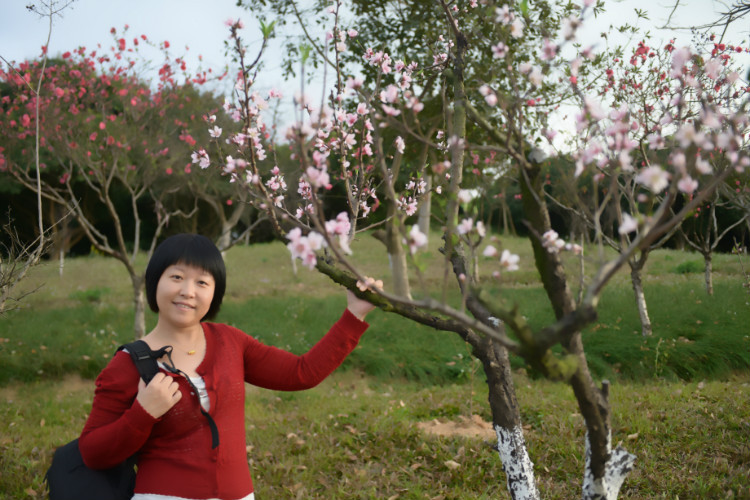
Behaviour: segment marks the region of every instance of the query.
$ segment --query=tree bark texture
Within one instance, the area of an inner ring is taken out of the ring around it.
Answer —
[[[145,276],[139,276],[131,275],[131,282],[133,286],[134,314],[134,335],[135,341],[144,337],[146,328],[145,323],[145,310],[146,304],[144,288]]]
[[[652,326],[648,312],[646,300],[643,286],[641,273],[648,254],[642,254],[641,258],[635,261],[629,261],[631,269],[631,281],[639,314],[642,330],[642,336],[647,337],[652,335]]]
[[[589,459],[585,471],[586,484],[596,485],[593,496],[588,493],[590,489],[584,488],[582,493],[584,500],[599,498],[616,498],[616,492],[614,496],[597,496],[601,490],[597,485],[609,485],[608,471],[615,466],[614,460],[619,458],[611,453],[610,440],[610,410],[608,400],[608,384],[604,384],[601,391],[596,385],[588,368],[580,331],[576,331],[562,341],[562,346],[576,361],[576,371],[568,381],[571,386],[586,424],[587,432],[587,445]],[[532,235],[531,239],[536,265],[549,300],[558,320],[575,312],[576,305],[567,280],[559,253],[548,251],[542,244],[541,235],[552,228],[543,191],[543,179],[541,175],[541,164],[529,158],[519,168],[524,214],[532,231],[539,234]],[[617,488],[611,487],[608,491],[619,491],[619,484]],[[623,481],[626,473],[623,469]]]
[[[604,477],[600,478],[595,478],[591,468],[591,449],[588,435],[586,436],[585,471],[583,489],[583,500],[617,500],[620,489],[626,477],[632,469],[636,457],[619,446],[613,451],[610,451],[610,458],[606,464]],[[609,445],[607,446],[611,449],[611,433],[608,437]]]
[[[402,297],[411,298],[411,294],[408,273],[408,269],[405,250],[401,242],[401,235],[399,231],[399,219],[393,216],[386,224],[385,244],[387,249],[392,278],[393,293]]]
[[[537,488],[532,462],[528,454],[523,434],[519,408],[515,393],[507,350],[485,336],[479,349],[475,349],[475,355],[482,361],[489,389],[489,401],[492,413],[493,425],[497,435],[497,448],[506,477],[508,491],[513,500],[538,500],[540,496]]]
[[[706,291],[707,294],[712,296],[714,292],[713,288],[712,271],[712,254],[709,250],[709,252],[703,254],[704,260],[704,275]]]

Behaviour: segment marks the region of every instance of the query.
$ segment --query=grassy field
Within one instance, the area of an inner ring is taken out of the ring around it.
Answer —
[[[436,436],[419,429],[421,423],[452,423],[473,415],[489,420],[483,374],[466,347],[455,334],[437,332],[376,311],[370,317],[372,327],[341,369],[317,389],[300,393],[277,393],[248,387],[248,452],[259,500],[294,498],[412,498],[454,499],[507,498],[503,469],[488,437]],[[701,272],[700,259],[694,254],[662,250],[651,256],[644,281],[655,334],[643,339],[627,274],[616,277],[602,300],[599,320],[583,336],[595,375],[612,379],[613,439],[638,456],[636,468],[624,485],[622,498],[750,498],[750,339],[746,326],[750,321],[749,299],[737,256],[723,255],[715,258],[715,296],[705,295]],[[23,300],[22,307],[0,319],[0,498],[43,498],[42,478],[53,449],[78,435],[90,407],[94,378],[118,345],[132,338],[132,299],[124,269],[113,261],[97,256],[68,260],[62,277],[54,264],[40,266],[23,286],[40,289]],[[286,251],[279,243],[232,249],[227,256],[229,279],[226,301],[217,320],[237,326],[266,342],[300,353],[310,346],[340,313],[345,303],[342,291],[319,274],[300,268],[295,276]],[[514,360],[527,440],[544,498],[574,498],[579,495],[583,465],[583,424],[568,386],[539,380],[518,360]],[[522,255],[521,271],[506,275],[501,286],[487,277],[486,287],[518,304],[533,326],[544,326],[553,316],[535,279],[525,240],[505,239],[505,246]],[[366,264],[367,274],[384,278],[387,261],[365,240],[354,246],[356,257]],[[424,280],[433,291],[441,284],[440,255],[434,246],[421,259],[432,270]],[[586,261],[587,272],[594,271],[594,259]],[[569,262],[574,281],[577,262]]]

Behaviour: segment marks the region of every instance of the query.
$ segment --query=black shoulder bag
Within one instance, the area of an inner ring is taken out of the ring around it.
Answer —
[[[98,470],[88,468],[83,462],[77,439],[55,450],[51,465],[45,476],[49,489],[49,500],[130,500],[134,494],[136,457],[132,456],[114,468]],[[171,350],[170,345],[157,351],[152,351],[144,341],[139,340],[122,346],[118,350],[127,349],[133,360],[141,377],[147,384],[159,370],[157,360]]]

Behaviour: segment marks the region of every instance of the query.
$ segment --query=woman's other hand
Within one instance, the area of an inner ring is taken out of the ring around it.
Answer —
[[[177,382],[174,378],[159,371],[153,378],[147,386],[142,378],[139,381],[139,389],[136,398],[142,407],[154,418],[159,418],[172,408],[181,399],[182,395]]]
[[[369,302],[365,300],[358,298],[351,290],[347,290],[347,309],[355,316],[361,321],[363,321],[366,315],[376,307]]]

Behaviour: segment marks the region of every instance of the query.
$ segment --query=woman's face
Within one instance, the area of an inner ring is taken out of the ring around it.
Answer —
[[[213,276],[201,268],[177,262],[165,269],[157,284],[156,297],[160,322],[165,321],[177,328],[184,328],[199,324],[210,308],[214,296],[215,282]]]

